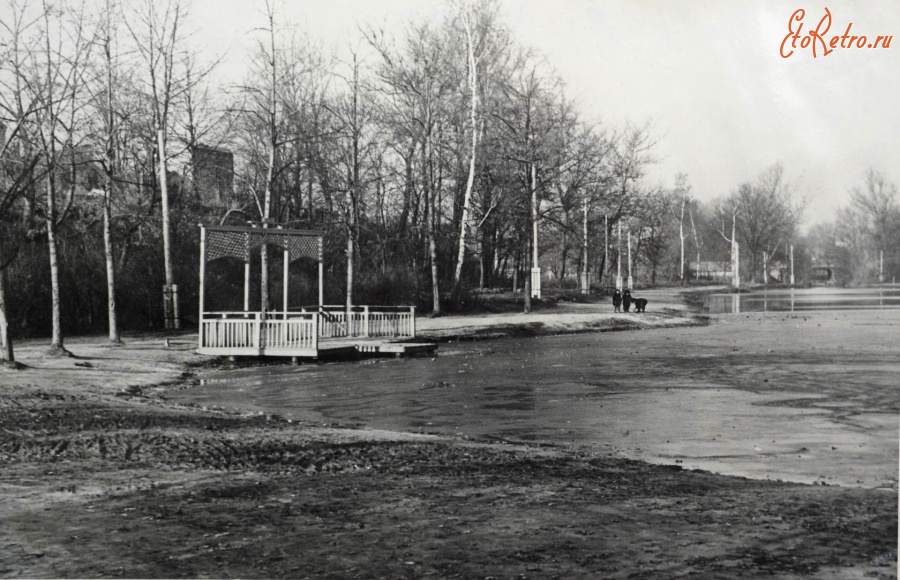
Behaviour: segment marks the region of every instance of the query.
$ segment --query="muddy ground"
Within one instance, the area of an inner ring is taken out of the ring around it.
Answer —
[[[72,341],[77,359],[44,359],[37,344],[19,349],[28,370],[0,372],[0,577],[556,578],[666,578],[671,577],[896,578],[897,491],[752,480],[635,461],[578,447],[491,443],[454,436],[354,429],[285,420],[275,416],[178,406],[169,397],[173,389],[192,384],[188,365],[201,363],[187,338],[166,349],[160,340],[132,337],[124,348],[109,348],[96,341]],[[643,331],[652,346],[655,330]]]

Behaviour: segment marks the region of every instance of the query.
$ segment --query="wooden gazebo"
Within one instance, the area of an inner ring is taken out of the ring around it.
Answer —
[[[211,355],[246,356],[318,357],[323,351],[354,350],[361,352],[389,352],[398,354],[421,350],[423,346],[397,342],[415,337],[415,306],[328,306],[323,304],[323,235],[321,231],[284,229],[279,226],[271,227],[201,226],[200,247],[199,336],[198,353]],[[250,257],[264,245],[275,245],[284,251],[282,311],[249,310]],[[206,312],[205,307],[206,263],[225,257],[236,258],[244,262],[244,308],[242,312]],[[288,300],[289,268],[291,263],[302,258],[310,258],[318,263],[318,305],[291,308]]]

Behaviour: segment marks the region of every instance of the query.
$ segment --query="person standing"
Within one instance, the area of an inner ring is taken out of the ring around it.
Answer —
[[[629,312],[632,301],[632,296],[631,298],[630,290],[625,289],[623,293],[622,300],[624,312]]]
[[[619,290],[616,288],[612,296],[612,300],[614,307],[614,312],[621,312],[622,296]]]

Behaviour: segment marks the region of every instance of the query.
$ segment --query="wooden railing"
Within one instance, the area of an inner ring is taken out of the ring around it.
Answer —
[[[410,338],[415,336],[415,307],[365,306],[353,306],[348,313],[344,306],[313,306],[302,308],[298,311],[261,313],[257,312],[204,312],[200,323],[199,346],[201,350],[226,354],[262,354],[266,351],[283,351],[316,350],[320,339],[338,338],[383,337]]]
[[[348,321],[346,306],[337,305],[302,307],[300,313],[315,312],[319,314],[319,337],[324,338],[357,337],[415,337],[415,307],[371,306],[353,306],[350,310]]]
[[[200,331],[200,348],[233,351],[245,350],[250,351],[305,349],[314,351],[317,347],[318,337],[316,332],[318,313],[288,313],[287,317],[273,318],[263,318],[262,313],[224,312],[204,313]]]

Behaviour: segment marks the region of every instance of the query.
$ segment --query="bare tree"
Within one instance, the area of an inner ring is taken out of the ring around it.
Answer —
[[[864,188],[854,187],[851,191],[851,208],[861,216],[865,233],[871,240],[879,257],[879,282],[884,282],[884,253],[891,252],[896,253],[897,241],[895,236],[893,243],[889,243],[892,222],[900,225],[900,214],[897,203],[898,189],[896,185],[888,181],[885,176],[871,168],[866,175]]]
[[[676,177],[676,181],[674,193],[675,197],[675,202],[679,204],[679,213],[675,215],[675,207],[671,208],[674,217],[678,220],[679,224],[680,258],[678,276],[682,285],[686,284],[685,271],[685,243],[686,235],[684,229],[684,218],[685,210],[690,202],[690,186],[687,175],[683,173],[679,173]]]
[[[476,158],[479,135],[484,125],[483,120],[479,123],[479,110],[478,105],[479,83],[478,71],[480,63],[487,49],[484,45],[489,41],[491,22],[493,14],[487,11],[485,4],[475,5],[473,0],[461,0],[457,5],[458,16],[465,35],[466,56],[468,75],[468,85],[470,92],[469,105],[469,115],[471,142],[468,171],[460,219],[460,231],[458,243],[457,256],[451,294],[455,295],[459,288],[465,256],[470,208],[476,169]]]
[[[703,238],[698,233],[694,219],[693,208],[689,206],[688,209],[695,246],[696,254],[696,262],[695,279],[699,281],[700,273],[701,251],[704,244]]]
[[[30,210],[34,204],[35,183],[40,177],[35,171],[41,155],[33,145],[29,128],[42,102],[25,89],[26,76],[26,41],[24,37],[35,24],[36,18],[29,12],[27,3],[9,2],[3,9],[8,9],[9,19],[0,19],[0,201],[0,364],[16,367],[6,296],[7,269],[17,257]]]
[[[172,256],[170,204],[168,182],[168,143],[171,118],[176,99],[181,88],[176,73],[177,53],[182,43],[182,27],[185,10],[180,0],[165,0],[161,3],[156,0],[142,0],[134,9],[133,18],[124,19],[133,39],[135,48],[143,63],[145,76],[144,81],[152,109],[151,113],[156,152],[156,159],[160,192],[165,279],[164,310],[166,328],[180,328],[179,307],[176,294]]]
[[[106,0],[106,16],[101,39],[105,69],[105,110],[101,109],[104,114],[105,144],[104,172],[105,178],[103,197],[103,234],[107,281],[108,339],[111,344],[121,344],[117,322],[114,248],[112,236],[112,207],[113,187],[115,182],[116,160],[115,135],[117,130],[115,96],[116,73],[113,52],[113,28],[114,6],[111,0]]]
[[[75,194],[79,164],[76,158],[76,136],[78,118],[83,108],[84,65],[93,39],[88,37],[83,9],[69,12],[65,7],[52,7],[45,0],[42,4],[42,26],[40,30],[40,48],[36,48],[31,59],[31,72],[29,86],[33,99],[40,103],[36,119],[36,134],[44,164],[46,195],[43,216],[47,237],[51,279],[52,333],[49,353],[62,356],[71,355],[64,347],[62,327],[57,231],[69,214]],[[66,199],[62,208],[58,207],[57,193],[61,184],[67,189]],[[64,156],[69,159],[66,168]]]
[[[719,231],[720,235],[730,244],[730,257],[732,273],[732,286],[736,289],[740,289],[740,273],[739,246],[737,238],[737,216],[739,212],[739,206],[733,199],[729,209],[720,208],[720,214],[722,217],[722,225]],[[725,234],[725,215],[727,211],[731,216],[732,225],[730,237]],[[738,196],[742,190],[747,191],[752,189],[751,184],[744,184],[739,187]]]
[[[787,181],[782,164],[774,164],[763,171],[755,183],[742,185],[732,197],[730,203],[741,217],[736,223],[736,234],[742,248],[746,248],[749,255],[751,278],[754,282],[762,261],[762,254],[782,241],[786,243],[793,235],[802,215],[805,201],[797,196],[797,186]]]

